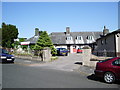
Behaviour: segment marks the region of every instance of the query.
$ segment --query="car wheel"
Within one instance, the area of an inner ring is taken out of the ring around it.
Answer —
[[[104,80],[105,82],[110,84],[111,83],[115,82],[115,75],[111,72],[106,72],[104,75]]]

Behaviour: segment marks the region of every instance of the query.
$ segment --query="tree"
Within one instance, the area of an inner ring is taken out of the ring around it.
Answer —
[[[2,47],[13,48],[14,39],[17,39],[18,37],[19,32],[18,34],[18,28],[17,30],[16,26],[9,24],[8,25],[3,22],[2,25]]]
[[[49,36],[46,31],[40,31],[40,36],[36,44],[35,45],[34,49],[39,51],[42,52],[40,51],[46,47],[50,47],[51,49],[51,54],[57,54],[56,49],[55,49]]]
[[[24,42],[26,39],[27,38],[19,38],[19,42]]]

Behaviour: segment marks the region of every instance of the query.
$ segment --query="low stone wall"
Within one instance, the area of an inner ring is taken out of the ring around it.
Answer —
[[[113,58],[111,57],[102,57],[104,56],[100,57],[96,56],[91,54],[91,49],[83,49],[83,54],[82,52],[83,56],[83,65],[91,67],[96,67],[96,63],[99,61],[104,60],[109,58]]]
[[[35,56],[25,56],[15,55],[16,58],[25,59],[30,60],[34,60],[41,61],[43,60],[39,57]]]
[[[97,52],[94,51],[93,54],[100,57],[102,56],[111,57],[115,57],[116,56],[116,52],[103,52],[105,51],[101,52],[103,51],[99,52],[101,51]],[[117,54],[117,56],[118,56],[118,55]]]
[[[41,57],[40,56],[26,55],[15,55],[16,58],[26,59],[31,60],[43,61],[47,62],[51,61],[51,49],[47,47],[43,49],[43,53]]]

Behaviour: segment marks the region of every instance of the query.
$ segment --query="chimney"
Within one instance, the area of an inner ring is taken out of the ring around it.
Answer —
[[[109,29],[108,28],[107,30],[105,25],[103,31],[103,36],[107,35],[109,33]]]
[[[37,28],[35,28],[35,36],[39,36],[39,29]]]
[[[70,34],[70,27],[66,27],[66,34]]]

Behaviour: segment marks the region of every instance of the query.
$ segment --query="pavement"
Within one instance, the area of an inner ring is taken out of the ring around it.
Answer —
[[[95,68],[93,67],[84,66],[80,66],[78,69],[78,72],[82,73],[86,75],[90,75],[94,74],[94,72]]]
[[[81,65],[82,59],[83,61],[82,54],[78,54],[74,53],[75,54],[69,54],[69,56],[58,56],[60,57],[56,60],[51,62],[47,62],[42,64],[30,64],[29,66],[33,67],[37,67],[46,68],[58,70],[69,71],[76,71],[86,75],[89,75],[94,74],[94,70],[95,68],[94,67],[90,67]]]

